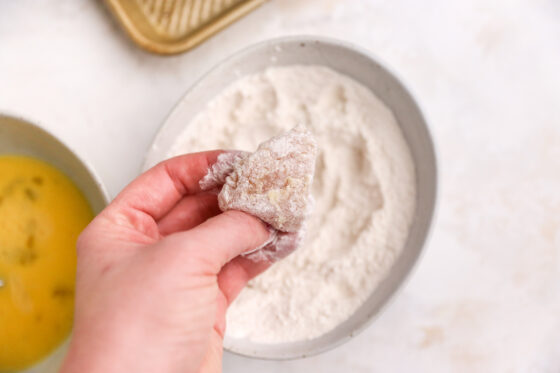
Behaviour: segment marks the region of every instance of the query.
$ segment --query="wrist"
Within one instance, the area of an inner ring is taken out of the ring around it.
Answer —
[[[99,324],[91,324],[92,328],[76,328],[72,336],[68,352],[63,363],[60,373],[110,373],[133,372],[137,373],[159,371],[159,367],[152,367],[156,360],[151,357],[147,359],[143,352],[134,346],[128,338],[126,328],[107,328],[102,330],[94,327]],[[150,362],[150,366],[147,366],[146,362]],[[158,368],[153,371],[152,368]]]

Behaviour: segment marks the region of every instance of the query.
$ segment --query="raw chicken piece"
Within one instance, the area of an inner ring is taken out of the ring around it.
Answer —
[[[309,213],[312,204],[311,189],[317,152],[317,145],[311,133],[303,127],[299,126],[284,134],[263,142],[254,153],[232,152],[222,154],[200,183],[202,189],[207,190],[223,185],[218,198],[221,211],[234,209],[246,212],[255,216],[266,222],[276,231],[263,249],[250,254],[253,258],[270,259],[279,259],[295,249],[301,240],[304,222]]]
[[[308,208],[310,204],[310,191],[315,165],[317,146],[310,132],[301,127],[297,127],[284,134],[273,138],[261,144],[255,153],[239,157],[233,166],[233,170],[227,178],[219,196],[220,207],[223,211],[232,209],[244,211],[258,217],[279,231],[290,232],[295,232],[300,229],[308,213]]]

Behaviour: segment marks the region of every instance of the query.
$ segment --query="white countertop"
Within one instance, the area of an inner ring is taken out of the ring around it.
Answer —
[[[290,362],[273,362],[250,360],[227,354],[224,363],[225,372],[560,372],[560,4],[557,0],[447,1],[274,0],[191,52],[177,57],[157,57],[136,48],[121,32],[100,3],[88,0],[0,1],[0,112],[18,114],[47,127],[94,165],[113,196],[139,172],[143,156],[162,121],[185,90],[206,70],[238,49],[264,39],[291,34],[317,34],[351,41],[372,51],[396,71],[413,90],[426,113],[438,147],[440,163],[440,188],[439,209],[433,233],[422,259],[402,291],[367,330],[342,347],[316,357]]]

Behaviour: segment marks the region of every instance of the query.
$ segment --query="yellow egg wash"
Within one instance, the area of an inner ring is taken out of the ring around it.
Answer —
[[[72,327],[76,262],[75,246],[78,235],[92,219],[93,213],[85,197],[67,176],[47,163],[33,158],[22,156],[5,155],[0,157],[0,372],[16,371],[35,363],[54,349],[67,337]]]

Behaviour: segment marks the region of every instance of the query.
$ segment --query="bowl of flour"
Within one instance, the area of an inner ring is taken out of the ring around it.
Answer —
[[[383,307],[402,284],[420,254],[431,224],[436,195],[436,159],[429,131],[419,108],[409,92],[395,76],[366,52],[342,42],[314,37],[290,37],[265,42],[241,51],[219,64],[191,88],[172,111],[159,132],[147,155],[144,168],[150,167],[162,160],[179,154],[214,149],[235,149],[254,151],[260,142],[302,123],[313,132],[319,147],[313,191],[315,202],[314,212],[307,222],[307,233],[303,244],[292,254],[249,283],[227,312],[227,329],[223,347],[230,351],[252,357],[274,359],[299,358],[319,353],[342,343],[364,328]]]

